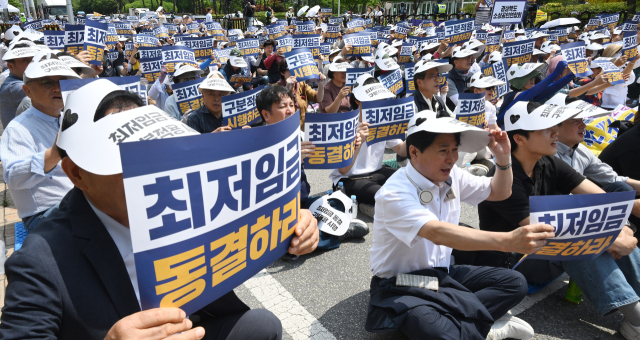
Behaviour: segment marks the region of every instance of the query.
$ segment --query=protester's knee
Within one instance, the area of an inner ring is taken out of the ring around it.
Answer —
[[[621,192],[634,191],[633,187],[632,187],[628,184],[626,182],[618,181],[605,185],[603,188],[604,191],[609,193],[614,192]]]
[[[259,329],[259,337],[255,337],[254,339],[274,340],[280,340],[282,336],[282,325],[280,320],[271,312],[265,309],[253,309],[248,311],[243,315],[242,320],[243,324],[249,325],[258,329]]]
[[[511,282],[512,285],[515,292],[516,297],[521,300],[527,295],[528,291],[528,284],[525,278],[521,273],[516,271],[510,270],[509,271],[505,270],[506,274],[510,276],[507,282]]]

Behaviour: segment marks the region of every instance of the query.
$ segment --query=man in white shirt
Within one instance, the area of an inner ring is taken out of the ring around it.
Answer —
[[[410,163],[391,176],[375,196],[374,238],[370,254],[370,264],[373,276],[371,284],[369,311],[365,328],[369,331],[381,332],[399,330],[412,339],[503,339],[507,338],[528,339],[534,335],[533,330],[526,322],[514,317],[504,316],[508,310],[521,301],[527,293],[527,283],[522,275],[505,269],[454,265],[451,258],[452,248],[463,250],[480,249],[513,249],[526,254],[539,251],[554,234],[552,226],[540,224],[525,226],[508,233],[487,232],[458,226],[462,201],[474,205],[486,200],[500,201],[510,197],[512,179],[509,142],[506,133],[496,130],[487,132],[451,118],[436,118],[436,112],[422,111],[412,118],[408,125],[406,145]],[[475,152],[488,145],[496,158],[497,173],[493,178],[475,177],[454,166],[458,156],[458,151]],[[397,285],[405,278],[407,274],[419,276],[418,281],[426,281],[424,277],[437,277],[439,284],[437,293],[412,283]]]
[[[213,21],[212,16],[212,8],[209,7],[208,9],[207,7],[206,22],[211,22]]]

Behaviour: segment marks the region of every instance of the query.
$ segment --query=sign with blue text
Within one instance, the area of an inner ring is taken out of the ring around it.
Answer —
[[[229,126],[233,129],[239,129],[246,125],[250,125],[258,122],[262,120],[260,113],[258,111],[256,104],[256,98],[260,93],[264,87],[258,87],[258,88],[245,92],[229,95],[222,97],[223,126]]]
[[[198,90],[200,85],[204,81],[205,77],[196,79],[172,85],[172,89],[175,96],[176,103],[182,115],[191,110],[196,110],[204,105],[202,97],[202,93]]]
[[[299,81],[311,79],[319,79],[319,71],[311,51],[307,48],[298,48],[284,54],[286,60],[291,74],[293,76]]]
[[[391,100],[362,102],[362,111],[363,121],[370,124],[367,140],[367,144],[371,145],[378,142],[395,139],[405,139],[405,134],[409,120],[416,114],[416,109],[413,97]]]
[[[527,257],[531,259],[558,260],[558,261],[587,260],[597,257],[613,243],[624,226],[631,212],[635,197],[635,192],[615,192],[613,193],[575,195],[529,196],[531,224],[540,223],[551,225],[555,228],[555,237],[548,240],[544,247],[539,251]]]
[[[106,42],[108,27],[108,25],[97,21],[90,21],[85,24],[84,43],[84,50],[88,51],[90,57],[89,64],[101,66],[102,62],[102,58]]]
[[[311,142],[315,147],[314,153],[304,160],[304,165],[305,169],[338,169],[349,165],[353,161],[355,146],[355,142],[359,120],[359,110],[349,111],[349,112],[329,114],[307,112],[305,119],[305,140]]]
[[[299,114],[279,123],[258,128],[230,131],[220,134],[209,134],[120,144],[124,183],[141,306],[143,310],[160,307],[179,307],[189,315],[216,300],[247,280],[286,253],[298,223],[300,179],[300,157]],[[211,153],[211,145],[216,145],[220,152]],[[259,140],[261,143],[246,143],[247,140]]]
[[[476,127],[483,128],[485,121],[485,93],[459,93],[458,104],[453,112],[456,119],[460,121]]]

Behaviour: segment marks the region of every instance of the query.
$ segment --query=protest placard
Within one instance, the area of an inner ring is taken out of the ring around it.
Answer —
[[[373,19],[371,18],[365,18],[364,21],[365,27],[368,28],[373,28],[374,26]]]
[[[142,310],[159,307],[179,307],[189,315],[226,294],[286,253],[298,223],[300,180],[300,167],[299,114],[280,123],[252,129],[229,131],[224,134],[206,134],[173,139],[120,144],[124,182],[141,305]],[[220,152],[206,152],[215,144]],[[246,140],[261,140],[244,147]]]
[[[363,31],[365,28],[365,24],[363,19],[355,19],[353,20],[352,20],[347,23],[347,28],[351,30],[351,32],[355,33]]]
[[[445,22],[444,34],[444,38],[450,38],[450,44],[456,44],[463,43],[469,40],[471,36],[473,30],[474,18],[458,20],[449,20]]]
[[[222,64],[226,64],[228,60],[230,53],[233,48],[226,48],[221,50],[219,49],[214,49],[214,52],[216,56],[217,61]]]
[[[314,153],[304,160],[304,169],[338,169],[349,165],[353,161],[355,146],[355,140],[359,123],[359,110],[355,110],[342,113],[327,114],[323,113],[315,113],[307,112],[305,118],[305,140],[312,142],[315,147]]]
[[[162,51],[160,47],[142,47],[144,48],[139,48],[138,52],[140,53],[140,58],[143,59],[154,59],[160,57],[162,57]]]
[[[332,44],[330,43],[321,43],[320,46],[320,53],[323,57],[323,64],[328,64],[330,63],[329,58],[331,47]]]
[[[140,85],[140,80],[141,76],[128,76],[124,77],[110,77],[104,78],[119,86],[123,90],[135,93],[141,98],[145,105],[147,105],[147,96],[146,87]],[[61,80],[60,83],[61,93],[63,101],[66,105],[66,99],[69,94],[85,85],[102,78],[86,78],[84,79],[73,79]]]
[[[277,44],[277,48],[278,50],[283,49],[285,53],[291,51],[293,47],[294,43],[293,39],[291,35],[285,35],[281,37],[277,39],[276,38]]]
[[[178,30],[177,29],[177,25],[173,24],[164,24],[164,25],[167,29],[169,35],[172,36],[176,34]]]
[[[321,8],[321,12],[320,13],[323,18],[326,17],[331,17],[332,15],[332,8]]]
[[[107,34],[105,42],[106,48],[108,48],[112,52],[117,50],[118,36],[116,32],[115,26],[112,24],[108,24],[107,30]]]
[[[333,17],[329,18],[329,24],[336,24],[341,26],[343,21],[343,18],[341,17]]]
[[[504,95],[509,92],[509,83],[506,76],[506,72],[508,69],[506,66],[506,61],[503,57],[502,61],[483,67],[481,71],[486,76],[491,76],[506,83],[505,85],[496,86],[492,94],[491,100],[494,100]]]
[[[44,30],[43,20],[37,20],[35,21],[28,22],[26,23],[21,25],[22,30],[25,31],[29,29],[35,30],[36,31],[43,32]]]
[[[260,54],[260,47],[258,39],[252,38],[254,39],[243,39],[236,41],[236,46],[241,52],[243,57],[246,56],[252,56],[255,58],[259,58]]]
[[[406,38],[410,31],[410,28],[400,26],[396,26],[396,28],[393,35],[394,38],[403,40],[404,39]]]
[[[198,34],[199,32],[199,23],[191,23],[186,25],[187,29],[187,33],[190,34]]]
[[[489,34],[487,31],[476,31],[476,35],[475,38],[479,41],[483,43],[485,43]]]
[[[404,89],[403,74],[402,70],[398,68],[398,69],[389,72],[378,77],[380,81],[388,90],[397,95],[399,93]]]
[[[89,63],[93,65],[102,65],[102,58],[104,51],[106,40],[108,25],[97,21],[90,21],[85,24],[84,43],[84,50],[88,51],[90,59],[89,58]]]
[[[489,53],[489,54],[500,49],[500,43],[502,36],[503,35],[499,32],[497,33],[492,33],[487,35],[485,49],[485,53]]]
[[[175,66],[177,63],[181,63],[190,65],[196,68],[199,68],[199,64],[196,62],[195,57],[194,51],[189,48],[185,46],[170,46],[166,45],[162,47],[162,57],[163,63],[166,67],[169,74],[173,74],[175,70]]]
[[[65,32],[64,41],[65,39],[64,46],[65,44],[64,51],[72,54],[77,55],[83,50],[84,43],[85,25],[67,25],[66,24],[64,34]]]
[[[133,41],[139,45],[139,47],[158,47],[159,39],[154,36],[145,34],[138,34],[133,37]]]
[[[417,87],[414,80],[415,63],[406,63],[405,66],[404,74],[405,82],[405,87],[407,95],[415,92],[415,91]]]
[[[124,51],[125,57],[126,59],[130,59],[133,54],[133,51],[135,47],[134,43],[132,42],[127,41],[126,43],[125,41],[125,47]]]
[[[149,83],[154,83],[156,79],[160,76],[163,64],[163,57],[156,57],[158,58],[145,59],[141,58],[139,59],[141,74],[146,78]]]
[[[588,63],[586,59],[585,50],[585,41],[579,41],[575,42],[561,45],[562,54],[568,66],[573,73],[577,77],[587,77],[593,73],[589,67]]]
[[[213,38],[209,36],[205,36],[201,37],[188,37],[183,39],[184,46],[191,48],[193,50],[195,59],[200,62],[210,58],[213,53]]]
[[[51,49],[55,49],[64,50],[65,46],[65,31],[59,31],[45,30],[44,33],[44,41],[46,46]]]
[[[564,261],[581,260],[589,260],[598,256],[608,248],[613,243],[624,226],[631,212],[635,197],[635,192],[616,192],[612,193],[573,195],[529,196],[530,218],[531,223],[541,223],[552,225],[555,230],[555,237],[548,240],[544,247],[539,251],[528,256],[529,259],[538,259]]]
[[[308,48],[311,52],[314,58],[314,59],[318,59],[320,54],[320,49],[321,35],[311,34],[313,35],[292,35],[293,41],[293,49],[302,48]]]
[[[296,31],[301,35],[311,34],[315,34],[315,22],[311,21],[307,21],[296,25]]]
[[[196,110],[204,105],[202,97],[202,93],[198,89],[200,85],[204,80],[206,78],[199,78],[197,79],[178,83],[172,85],[172,89],[175,96],[176,103],[182,115],[183,115],[190,110]]]
[[[132,24],[120,22],[116,22],[115,21],[114,26],[116,30],[116,34],[121,36],[128,37],[132,37],[133,35],[131,25]]]
[[[266,27],[268,34],[269,39],[274,40],[280,37],[285,34],[284,30],[284,26],[276,24],[272,24],[267,26]]]
[[[164,26],[160,26],[158,27],[153,29],[153,32],[154,36],[160,39],[167,39],[169,38],[169,34],[168,29]]]
[[[600,17],[601,20],[602,26],[605,26],[608,30],[612,30],[616,27],[620,17],[620,16],[619,12],[615,14],[607,15],[602,15],[604,16]]]
[[[589,19],[587,26],[587,28],[590,32],[591,31],[598,29],[602,26],[601,19],[596,17],[597,18],[593,18]]]
[[[495,26],[509,24],[517,24],[521,23],[523,18],[525,14],[527,4],[526,0],[495,0],[490,20],[490,24]]]
[[[352,47],[351,52],[347,54],[348,57],[353,56],[370,56],[372,53],[372,48],[370,36],[368,33],[352,33],[354,34],[349,34],[343,37],[345,45],[351,45]]]
[[[377,34],[378,36],[378,31],[369,29],[367,29],[361,32],[362,33],[369,34],[372,46],[376,46],[378,45],[378,41]]]
[[[358,77],[365,73],[370,73],[373,77],[374,73],[374,67],[369,67],[371,68],[347,68],[345,86],[350,88],[350,93],[353,88],[353,84],[354,85]]]
[[[239,74],[234,74],[236,75],[232,75],[229,79],[229,83],[232,84],[234,84],[239,82],[244,83],[250,83],[253,79],[253,77],[251,76],[247,76]]]
[[[362,113],[363,121],[370,124],[367,140],[367,144],[371,145],[378,142],[394,139],[405,139],[405,132],[407,128],[409,120],[415,115],[416,109],[413,97],[391,100],[362,102]]]
[[[415,47],[410,43],[404,42],[400,48],[399,50],[398,57],[398,63],[404,63],[411,62],[412,60],[413,48]]]
[[[335,43],[335,41],[337,41],[340,36],[340,25],[338,24],[331,24],[327,25],[327,30],[325,34],[325,41],[331,43]]]
[[[522,64],[530,62],[532,57],[535,41],[535,39],[530,39],[528,40],[515,41],[510,43],[505,43],[503,46],[503,56],[507,61],[507,67],[509,67],[513,64]]]
[[[223,126],[229,126],[233,129],[240,129],[244,126],[256,123],[262,120],[260,113],[258,111],[256,104],[256,98],[260,93],[264,87],[261,86],[255,89],[241,93],[233,94],[222,97]]]
[[[638,55],[637,44],[638,46],[637,39],[637,34],[635,30],[631,32],[623,32],[623,44],[622,55],[629,58],[626,60],[633,62]]]
[[[459,121],[481,128],[483,128],[486,120],[485,117],[485,93],[459,93],[458,103],[453,113]]]
[[[284,54],[288,64],[290,73],[299,81],[310,79],[319,79],[319,72],[315,61],[311,51],[307,48],[298,48]]]
[[[613,85],[623,84],[626,82],[623,78],[621,69],[609,61],[607,60],[594,60],[594,62],[600,65],[603,73],[604,71],[609,77],[609,82]]]

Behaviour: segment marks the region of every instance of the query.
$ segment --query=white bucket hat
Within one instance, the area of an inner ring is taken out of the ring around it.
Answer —
[[[380,50],[376,53],[375,60],[375,65],[380,69],[386,71],[390,71],[395,70],[400,68],[400,66],[388,55],[381,50]]]
[[[178,126],[185,132],[180,136],[197,135],[192,129],[171,117],[155,106],[149,105],[116,114],[110,114],[94,122],[95,112],[101,101],[110,93],[121,90],[119,86],[106,79],[98,79],[69,94],[67,98],[57,143],[60,148],[64,149],[73,162],[86,171],[99,175],[112,175],[122,173],[122,168],[119,143],[115,142],[110,135],[124,124],[139,117],[160,116],[166,119],[159,121],[147,128],[143,128],[130,134],[124,142],[137,141],[142,137],[159,128],[163,128],[170,125]]]
[[[510,82],[513,79],[523,77],[537,70],[543,66],[542,64],[534,63],[526,63],[522,65],[516,64],[511,65],[511,66],[507,72],[507,78]]]
[[[346,62],[343,58],[339,57],[338,57],[334,59],[334,60],[329,66],[329,71],[334,72],[347,72],[347,70],[350,66],[348,62]]]
[[[223,75],[218,71],[212,71],[203,82],[199,85],[199,90],[201,93],[203,89],[224,91],[231,92],[236,92],[229,84],[225,79]]]
[[[406,133],[407,137],[417,132],[424,131],[435,133],[461,133],[459,151],[468,152],[476,152],[481,150],[487,146],[490,140],[488,132],[471,125],[450,117],[444,117],[438,118],[435,112],[428,110],[423,110],[416,114],[410,119]]]
[[[445,73],[450,71],[453,67],[451,64],[425,60],[424,59],[417,62],[414,67],[414,74],[417,74],[428,70],[433,68],[437,68],[438,73]]]
[[[540,50],[541,50],[546,53],[550,53],[554,50],[559,50],[561,49],[560,46],[559,46],[555,44],[551,41],[547,41],[543,43],[542,44]]]
[[[498,51],[494,51],[490,54],[488,62],[489,61],[491,63],[500,62],[502,59],[502,54]]]
[[[560,123],[577,115],[581,111],[576,109],[571,109],[554,105],[542,105],[533,111],[529,113],[527,109],[528,102],[522,101],[515,104],[506,112],[504,121],[505,125],[505,131],[523,130],[528,131],[534,131],[546,129],[555,126]]]
[[[580,119],[587,118],[596,118],[608,115],[612,112],[611,111],[594,105],[587,102],[583,100],[575,100],[567,104],[566,102],[567,96],[566,94],[558,93],[551,98],[552,99],[547,100],[545,104],[550,105],[555,105],[571,109],[575,109],[581,111],[574,118]]]
[[[85,64],[74,57],[70,56],[60,56],[58,55],[58,59],[62,61],[68,66],[73,69],[75,68],[79,68],[82,74],[89,75],[93,75],[95,74],[95,70],[88,65]],[[56,54],[62,53],[61,52],[63,51],[57,51]]]
[[[4,38],[7,40],[12,40],[16,38],[18,36],[23,33],[23,31],[19,26],[15,25],[14,25],[8,29],[5,33],[5,34]]]

